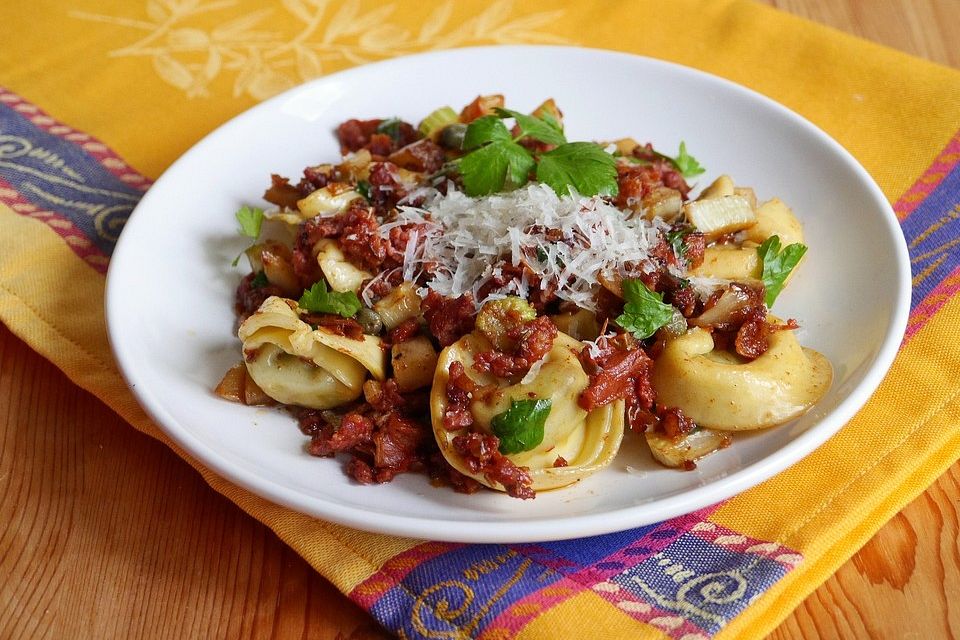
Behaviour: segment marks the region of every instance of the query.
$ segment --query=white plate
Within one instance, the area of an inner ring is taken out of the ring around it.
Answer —
[[[112,259],[107,286],[107,315],[112,345],[124,375],[142,405],[172,439],[215,472],[265,498],[310,515],[362,529],[429,539],[476,542],[513,542],[561,539],[623,530],[692,511],[739,493],[797,462],[841,428],[866,401],[890,366],[903,334],[909,306],[910,280],[906,249],[891,207],[869,175],[842,147],[806,120],[761,95],[713,76],[665,62],[606,51],[552,47],[491,47],[447,51],[401,58],[357,68],[302,85],[241,114],[206,137],[169,168],[144,197],[127,224]],[[833,387],[813,411],[789,425],[742,437],[689,472],[666,470],[653,463],[639,438],[628,437],[613,466],[577,485],[521,502],[492,491],[467,496],[430,485],[424,475],[407,474],[386,485],[360,486],[345,476],[344,461],[310,457],[294,419],[279,411],[244,407],[218,399],[211,391],[226,370],[239,360],[239,343],[234,334],[233,293],[242,272],[229,264],[244,247],[232,213],[243,204],[257,204],[272,172],[297,178],[304,166],[339,159],[333,128],[345,119],[399,116],[415,122],[439,105],[461,106],[486,93],[504,93],[513,109],[528,110],[552,96],[563,109],[570,139],[609,139],[630,136],[673,152],[682,139],[707,169],[700,186],[724,172],[755,188],[760,198],[782,197],[805,223],[809,257],[776,304],[777,314],[801,320],[800,342],[827,355],[836,370]]]

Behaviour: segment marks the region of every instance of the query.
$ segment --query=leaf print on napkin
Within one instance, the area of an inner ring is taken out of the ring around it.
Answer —
[[[550,24],[563,14],[563,9],[514,15],[514,0],[497,0],[475,14],[456,17],[455,0],[447,0],[434,6],[419,23],[419,30],[411,30],[391,20],[397,12],[397,5],[350,0],[338,4],[324,0],[284,0],[274,9],[245,10],[250,1],[238,3],[228,0],[147,0],[140,16],[122,16],[73,11],[70,17],[110,25],[124,32],[139,31],[141,36],[130,44],[105,52],[109,58],[147,58],[159,79],[184,92],[189,99],[211,96],[213,81],[223,75],[233,75],[232,96],[262,100],[302,82],[322,75],[327,71],[421,51],[487,43],[568,43],[565,39],[548,32]]]

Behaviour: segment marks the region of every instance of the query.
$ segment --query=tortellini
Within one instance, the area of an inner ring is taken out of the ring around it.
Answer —
[[[471,333],[445,349],[440,355],[431,390],[431,414],[434,434],[443,455],[454,468],[489,487],[502,490],[501,486],[471,472],[451,444],[452,439],[464,431],[449,431],[443,425],[443,417],[448,403],[446,391],[450,365],[454,362],[462,363],[467,374],[479,385],[492,385],[493,391],[473,399],[469,408],[475,420],[471,430],[492,433],[491,420],[509,408],[513,400],[548,399],[553,403],[545,424],[543,441],[531,450],[506,456],[515,464],[529,469],[534,490],[550,489],[567,485],[589,476],[609,464],[618,450],[624,433],[624,402],[620,400],[588,412],[579,407],[577,399],[588,383],[588,378],[575,354],[582,348],[582,343],[560,332],[539,368],[516,384],[473,370],[474,355],[493,348],[486,338],[477,333]],[[554,467],[559,456],[567,462],[567,466]]]
[[[792,331],[776,331],[769,337],[769,347],[764,354],[747,363],[734,354],[714,348],[714,340],[709,332],[695,327],[684,335],[668,342],[653,366],[652,380],[659,402],[667,406],[677,406],[700,426],[725,431],[753,430],[782,424],[803,414],[825,394],[832,382],[832,369],[828,360],[817,352],[800,346]]]
[[[238,334],[242,342],[246,365],[250,375],[265,393],[278,402],[317,409],[327,409],[347,403],[359,397],[368,372],[379,381],[386,377],[386,357],[379,338],[366,335],[360,341],[332,333],[322,327],[315,329],[298,317],[296,302],[273,296],[269,298],[240,326]]]
[[[381,318],[386,329],[391,330],[398,326],[406,320],[418,317],[421,313],[421,300],[416,291],[416,287],[412,283],[404,282],[374,304],[373,308]]]
[[[758,280],[761,276],[762,266],[755,245],[740,247],[733,245],[718,245],[706,247],[702,264],[688,272],[692,276],[738,281]]]
[[[745,239],[759,244],[774,235],[778,235],[783,246],[787,246],[791,244],[804,242],[804,235],[802,226],[789,207],[780,198],[774,198],[758,206],[757,212],[757,223],[745,231]]]
[[[317,260],[324,277],[329,284],[331,290],[337,292],[358,291],[363,282],[372,278],[373,274],[357,267],[348,261],[337,243],[329,239],[324,239],[319,241],[314,249],[317,254]]]
[[[333,183],[314,191],[304,198],[298,201],[297,205],[302,221],[318,215],[329,216],[340,212],[352,201],[363,196],[358,192],[341,183]]]

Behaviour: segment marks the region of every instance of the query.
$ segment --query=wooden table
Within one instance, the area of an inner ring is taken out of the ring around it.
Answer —
[[[96,399],[77,388],[0,324],[0,638],[198,637],[349,638],[356,640],[387,637],[367,615],[338,592],[269,531],[214,491],[187,465],[166,448],[128,426]],[[770,637],[778,639],[837,638],[960,638],[960,515],[960,462],[878,532],[866,546],[802,604]],[[960,24],[960,0],[767,0],[782,9],[951,66],[960,67],[960,48],[946,30]]]

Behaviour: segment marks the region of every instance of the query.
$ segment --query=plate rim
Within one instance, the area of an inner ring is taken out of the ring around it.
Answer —
[[[662,59],[613,50],[555,45],[493,45],[447,49],[402,56],[350,68],[310,80],[241,112],[202,137],[168,167],[145,194],[128,219],[126,228],[137,223],[136,211],[149,207],[156,189],[181,163],[204,147],[223,130],[315,86],[336,82],[348,75],[370,73],[370,69],[406,65],[430,58],[537,50],[547,55],[558,52],[617,57],[665,67],[743,94],[779,112],[832,149],[860,179],[878,205],[878,221],[894,240],[897,275],[897,295],[884,337],[862,379],[829,414],[774,453],[696,489],[634,505],[625,506],[600,513],[510,521],[509,526],[499,521],[484,520],[479,512],[477,520],[440,520],[385,513],[356,506],[324,502],[233,463],[216,449],[194,436],[189,428],[174,418],[139,378],[137,368],[125,350],[116,319],[121,296],[117,293],[118,270],[127,252],[129,234],[120,234],[107,272],[104,303],[109,344],[124,381],[153,422],[187,454],[224,479],[260,497],[306,515],[371,532],[454,542],[477,543],[513,543],[561,540],[621,531],[682,515],[724,501],[788,469],[838,432],[869,399],[882,381],[894,361],[906,329],[911,293],[910,267],[907,247],[891,204],[873,178],[851,153],[831,136],[798,113],[752,89],[711,73]],[[833,429],[818,429],[829,419]]]

